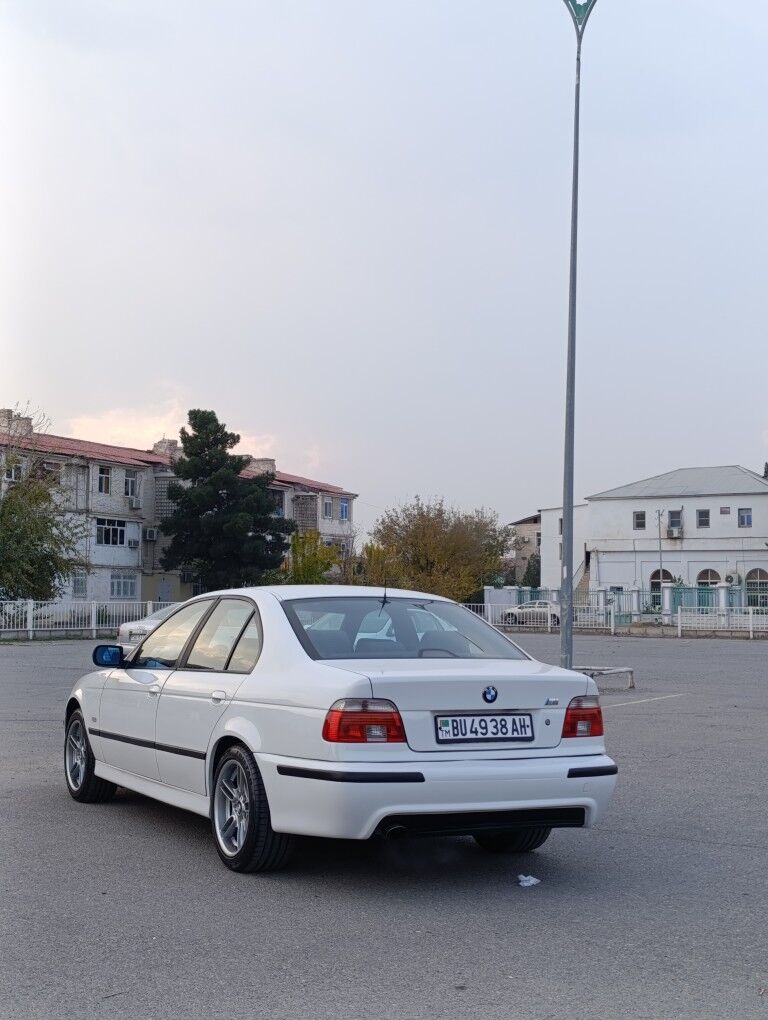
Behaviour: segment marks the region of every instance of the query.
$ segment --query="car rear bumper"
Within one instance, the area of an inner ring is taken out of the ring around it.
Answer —
[[[369,764],[313,761],[259,753],[257,757],[268,796],[273,827],[276,831],[337,838],[365,839],[373,835],[457,833],[483,828],[594,826],[608,806],[616,781],[617,766],[608,755],[509,760],[455,761],[416,760],[406,763]]]

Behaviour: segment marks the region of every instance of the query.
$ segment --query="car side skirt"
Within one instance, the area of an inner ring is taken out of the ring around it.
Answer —
[[[95,774],[122,787],[178,808],[189,811],[207,818],[210,817],[210,802],[208,797],[173,787],[136,775],[97,760],[95,764]]]

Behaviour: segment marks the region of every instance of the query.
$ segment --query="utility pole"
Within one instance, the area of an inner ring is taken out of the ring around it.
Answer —
[[[573,21],[577,38],[574,119],[569,300],[566,388],[563,499],[562,564],[561,597],[561,665],[566,668],[573,668],[573,542],[574,494],[574,438],[575,404],[576,326],[579,161],[581,52],[583,32],[597,0],[564,0]]]
[[[658,509],[656,511],[658,527],[659,564],[659,586],[660,600],[662,590],[661,586],[663,581],[663,563],[662,540],[662,519],[665,511]]]

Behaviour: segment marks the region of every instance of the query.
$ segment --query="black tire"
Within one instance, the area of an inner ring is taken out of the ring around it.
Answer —
[[[473,837],[479,846],[487,851],[495,853],[526,853],[535,850],[545,842],[551,833],[551,828],[542,827],[501,832],[476,833]]]
[[[286,866],[295,846],[296,838],[292,835],[275,832],[272,828],[269,804],[260,771],[250,751],[241,745],[233,745],[224,752],[216,768],[211,801],[211,820],[215,846],[224,864],[233,871],[244,873],[274,871]],[[248,814],[244,838],[238,850],[234,852],[225,848],[217,828],[216,804],[220,778],[225,770],[230,770],[234,762],[242,768],[248,795]]]
[[[511,614],[508,621],[511,625],[517,625],[519,621],[518,620],[518,616],[515,614]]]
[[[69,793],[77,801],[83,803],[100,803],[108,801],[112,798],[117,788],[115,784],[95,775],[95,762],[83,716],[80,710],[75,710],[68,719],[65,732],[64,755],[65,779]],[[75,751],[75,743],[79,747]],[[68,753],[71,741],[71,749]]]
[[[560,624],[560,620],[559,616],[553,614],[552,619],[552,625],[555,626],[559,626]]]

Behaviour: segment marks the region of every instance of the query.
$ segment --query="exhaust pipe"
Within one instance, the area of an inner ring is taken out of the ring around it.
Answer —
[[[389,840],[397,840],[407,835],[407,830],[405,826],[400,824],[395,824],[388,827],[384,832],[385,838]]]

